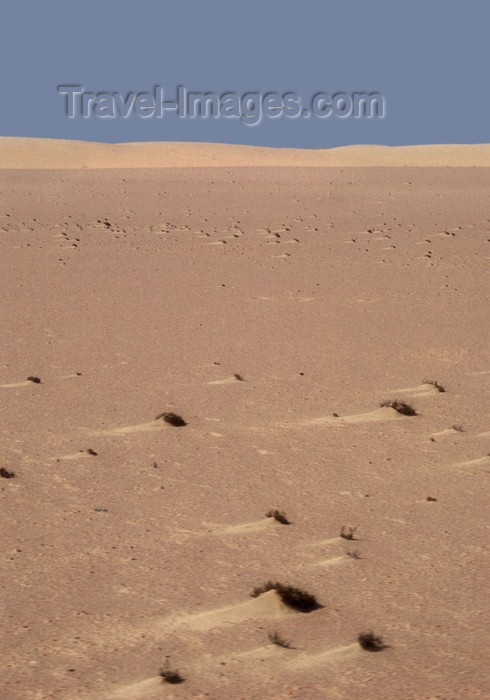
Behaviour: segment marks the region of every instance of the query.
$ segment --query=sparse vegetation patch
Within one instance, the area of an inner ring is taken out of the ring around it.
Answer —
[[[393,400],[391,401],[385,401],[380,404],[381,407],[388,407],[392,408],[399,413],[406,416],[413,416],[417,415],[415,409],[410,405],[401,401]]]
[[[353,550],[355,551],[350,551],[346,552],[346,555],[353,559],[358,560],[362,558],[361,553],[357,550]]]
[[[377,652],[381,651],[387,647],[383,642],[382,638],[376,636],[371,632],[359,634],[358,639],[359,644],[364,650],[372,652]]]
[[[350,527],[342,526],[340,533],[340,537],[351,541],[355,539],[354,535],[357,529],[357,525],[356,527]]]
[[[436,381],[432,380],[425,380],[424,379],[423,384],[428,384],[433,386],[441,393],[445,393],[445,388],[440,384]]]
[[[268,635],[269,639],[271,643],[286,649],[291,649],[292,647],[290,643],[282,637],[280,635],[276,630]]]
[[[278,522],[285,525],[289,525],[291,523],[290,522],[287,518],[283,512],[277,509],[272,509],[267,512],[266,517],[271,518],[273,518]]]
[[[186,426],[187,424],[185,420],[181,416],[176,414],[172,412],[165,412],[156,416],[155,420],[163,419],[167,423],[173,426],[178,427]]]
[[[253,588],[252,597],[257,597],[266,592],[275,589],[284,604],[292,608],[301,612],[310,612],[318,609],[322,607],[318,602],[314,596],[300,589],[277,582],[270,581],[260,587]]]
[[[171,684],[178,684],[184,682],[185,678],[181,676],[178,670],[170,668],[169,662],[167,661],[166,667],[161,669],[160,670],[159,674],[163,682]]]

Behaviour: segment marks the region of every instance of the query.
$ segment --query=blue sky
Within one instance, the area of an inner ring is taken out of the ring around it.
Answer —
[[[240,2],[233,0],[88,0],[77,2],[66,0],[5,0],[0,11],[0,135],[62,138],[111,142],[130,141],[202,141],[274,146],[321,148],[360,143],[395,145],[437,143],[481,143],[490,141],[490,85],[488,81],[490,8],[488,0],[411,0],[299,0],[268,0]],[[314,93],[379,92],[386,98],[384,119],[290,118],[264,119],[253,127],[238,119],[184,119],[168,112],[163,119],[147,118],[66,118],[64,97],[56,91],[58,85],[81,85],[86,91],[115,93],[148,92],[160,84],[171,98],[180,84],[192,92],[222,92],[297,93],[306,104]]]

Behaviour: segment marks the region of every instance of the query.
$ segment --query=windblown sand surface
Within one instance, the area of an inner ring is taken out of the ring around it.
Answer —
[[[0,492],[3,520],[2,700],[244,699],[455,700],[489,697],[488,648],[488,479],[490,472],[488,269],[490,242],[490,169],[466,167],[233,167],[78,169],[4,169],[0,172],[3,330],[1,339],[0,396],[3,414]],[[322,607],[307,613],[288,608],[274,589],[253,598],[250,592],[272,579],[314,595]],[[377,654],[358,645],[358,634],[371,631],[388,646]],[[158,671],[167,664],[186,680],[178,685],[163,683]],[[412,405],[418,415],[408,416],[380,403],[394,400]],[[188,424],[178,428],[156,417],[166,411],[181,415]],[[284,525],[265,514],[278,507],[292,523]],[[268,639],[276,631],[292,648],[283,648]],[[352,541],[339,536],[342,528],[355,528]]]

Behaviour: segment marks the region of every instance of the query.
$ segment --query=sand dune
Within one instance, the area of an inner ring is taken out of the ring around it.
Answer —
[[[156,697],[161,697],[162,689],[162,679],[159,675],[155,677],[146,679],[125,685],[111,691],[107,694],[103,696],[104,700],[139,700],[142,698],[147,698],[151,696]]]
[[[30,386],[31,382],[27,381],[22,381],[20,382],[16,382],[0,385],[0,388],[16,388],[21,387]]]
[[[269,148],[224,144],[147,142],[110,144],[80,141],[10,137],[0,137],[0,168],[27,169],[130,168],[275,166],[290,167],[326,166],[333,167],[367,167],[374,166],[397,167],[490,167],[490,144],[465,145],[461,144],[387,147],[375,145],[365,145],[320,149]]]
[[[238,534],[254,532],[261,531],[265,529],[277,527],[277,524],[273,518],[266,518],[259,521],[229,526],[226,527],[222,530],[224,534]]]
[[[455,167],[488,164],[489,146],[375,147],[301,151],[195,144],[96,144],[4,138],[0,142],[0,216],[2,333],[0,343],[2,566],[1,700],[158,700],[162,698],[403,700],[483,698],[490,695],[485,647],[488,636],[488,497],[485,487],[490,469],[488,320],[490,220],[490,167]],[[249,592],[277,581],[316,598],[324,606],[304,614],[286,606],[274,589],[252,599]],[[358,644],[358,634],[371,630],[388,645],[379,653],[370,653]],[[157,674],[168,662],[183,675],[183,683],[171,685]],[[184,416],[186,425],[173,425],[154,417],[163,411]],[[409,404],[417,415],[402,415],[383,400]],[[290,526],[265,515],[277,509],[287,514]]]
[[[264,618],[280,618],[295,613],[283,603],[277,593],[272,590],[244,603],[211,610],[206,612],[186,615],[172,622],[170,626],[184,626],[196,631],[204,631],[227,624],[250,620],[260,620]]]
[[[341,662],[344,660],[356,657],[361,654],[359,644],[355,643],[330,649],[326,651],[314,654],[304,654],[293,661],[294,668],[307,669],[317,666],[322,666],[325,664]]]
[[[314,418],[303,421],[301,425],[319,425],[345,423],[361,423],[365,422],[398,420],[402,418],[401,414],[389,407],[381,407],[379,408],[365,413],[343,416],[338,415],[333,417],[329,416]]]
[[[432,384],[428,383],[422,383],[422,384],[412,387],[405,388],[393,390],[391,393],[396,394],[408,394],[414,396],[430,394],[434,394],[441,393],[437,387]]]

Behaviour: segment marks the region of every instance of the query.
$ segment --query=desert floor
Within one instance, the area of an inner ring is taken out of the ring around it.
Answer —
[[[0,493],[2,517],[2,699],[7,700],[158,700],[166,698],[254,699],[453,700],[489,697],[488,644],[488,481],[490,472],[488,270],[490,243],[490,168],[176,167],[164,169],[0,170],[2,272],[0,284],[2,315],[0,394],[3,414],[1,468]],[[253,599],[250,591],[272,579],[312,593],[323,607],[307,613],[288,608],[274,589]],[[379,654],[360,648],[358,634],[371,631],[388,645]],[[418,414],[409,417],[379,403],[393,399],[411,404]],[[155,417],[167,410],[181,415],[188,425],[176,428]],[[164,683],[158,672],[169,665],[186,679],[180,684]],[[289,526],[265,515],[275,507],[287,515]],[[292,645],[287,649],[269,641],[276,632]],[[356,528],[351,541],[340,536],[341,527]]]

